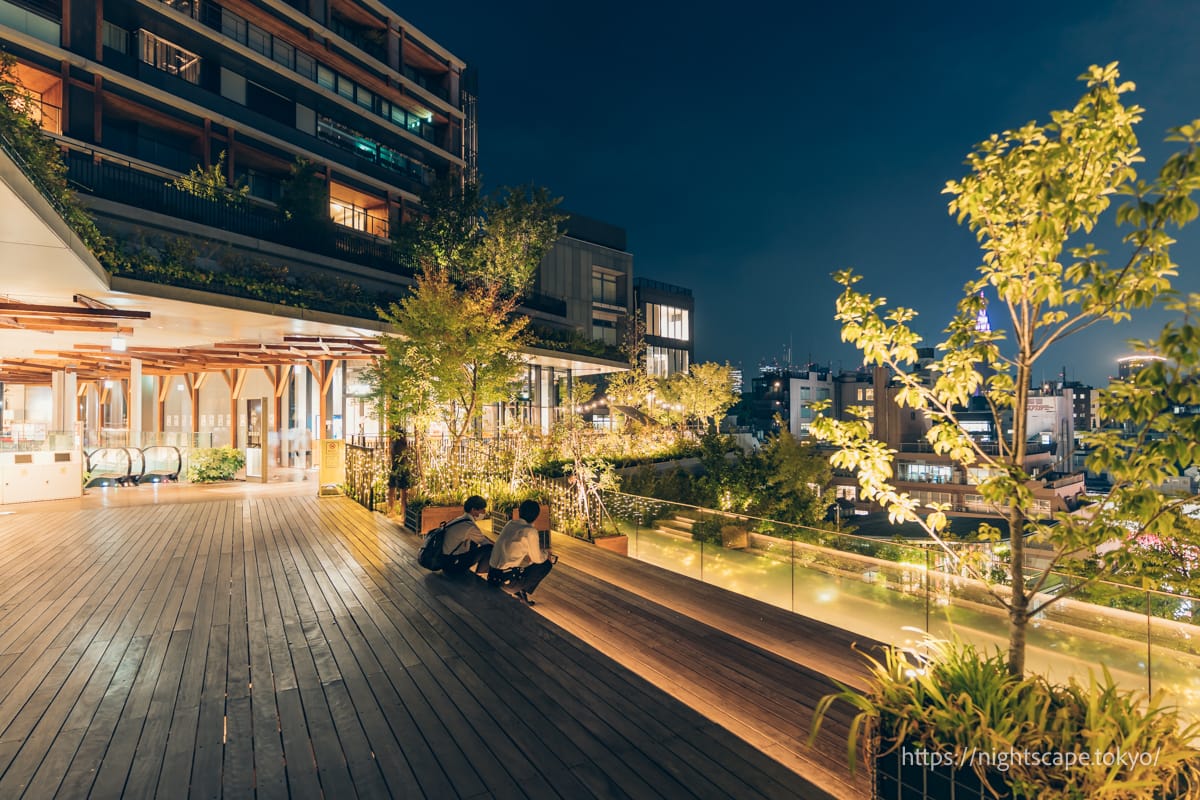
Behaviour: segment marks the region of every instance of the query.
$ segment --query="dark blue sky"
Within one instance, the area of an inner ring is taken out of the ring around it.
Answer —
[[[947,215],[943,184],[964,174],[963,159],[978,140],[1073,104],[1083,89],[1074,79],[1090,64],[1120,60],[1124,77],[1139,85],[1133,100],[1148,109],[1139,132],[1151,168],[1162,162],[1164,130],[1200,116],[1200,15],[1190,2],[1048,2],[995,6],[957,2],[825,4],[793,3],[500,3],[403,4],[407,19],[479,69],[480,159],[485,186],[540,183],[564,198],[564,207],[626,228],[637,274],[691,287],[697,296],[696,358],[740,363],[749,377],[762,357],[781,356],[790,339],[794,361],[816,360],[851,369],[860,359],[838,339],[831,272],[850,265],[866,275],[863,288],[922,311],[920,328],[933,344],[980,257],[973,236]],[[1106,328],[1062,348],[1045,367],[1049,379],[1065,364],[1071,379],[1104,382],[1127,338],[1152,335],[1155,325]],[[1182,289],[1198,291],[1199,228],[1177,247]]]

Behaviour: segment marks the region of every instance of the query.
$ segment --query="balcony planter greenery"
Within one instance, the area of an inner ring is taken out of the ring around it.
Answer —
[[[1107,670],[1084,685],[1072,679],[1068,684],[1055,684],[1040,676],[1012,676],[1003,653],[982,654],[970,644],[927,639],[918,650],[887,647],[882,661],[868,656],[869,686],[864,694],[846,687],[822,699],[814,712],[813,739],[834,702],[846,702],[859,711],[851,722],[847,753],[853,770],[861,745],[875,766],[876,796],[906,800],[960,797],[1067,798],[1117,797],[1144,800],[1200,796],[1200,751],[1191,744],[1200,733],[1200,723],[1183,724],[1176,710],[1164,705],[1163,696],[1118,689]]]

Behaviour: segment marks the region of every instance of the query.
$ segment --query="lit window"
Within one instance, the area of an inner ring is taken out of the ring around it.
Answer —
[[[646,334],[685,341],[689,340],[688,315],[688,310],[655,303],[646,303]]]
[[[359,231],[384,238],[389,236],[388,210],[385,200],[375,198],[346,186],[334,183],[330,187],[330,216],[334,223]]]
[[[674,348],[668,348],[649,345],[647,349],[647,372],[652,376],[658,377],[665,376],[678,372],[686,372],[689,368],[688,351]]]

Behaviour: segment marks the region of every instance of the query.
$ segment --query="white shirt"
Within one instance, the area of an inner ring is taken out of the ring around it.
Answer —
[[[442,551],[444,555],[453,555],[465,552],[469,549],[466,542],[474,542],[478,544],[486,544],[490,542],[469,514],[464,514],[447,523],[443,543]]]
[[[490,569],[504,570],[516,567],[525,567],[531,564],[545,562],[548,557],[548,552],[541,549],[538,531],[531,525],[523,520],[517,519],[508,522],[501,531],[495,543],[490,559]]]

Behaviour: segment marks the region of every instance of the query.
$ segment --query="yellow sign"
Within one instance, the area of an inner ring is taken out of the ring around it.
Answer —
[[[319,450],[319,494],[337,493],[345,480],[345,455],[344,440],[325,439],[320,441]]]

